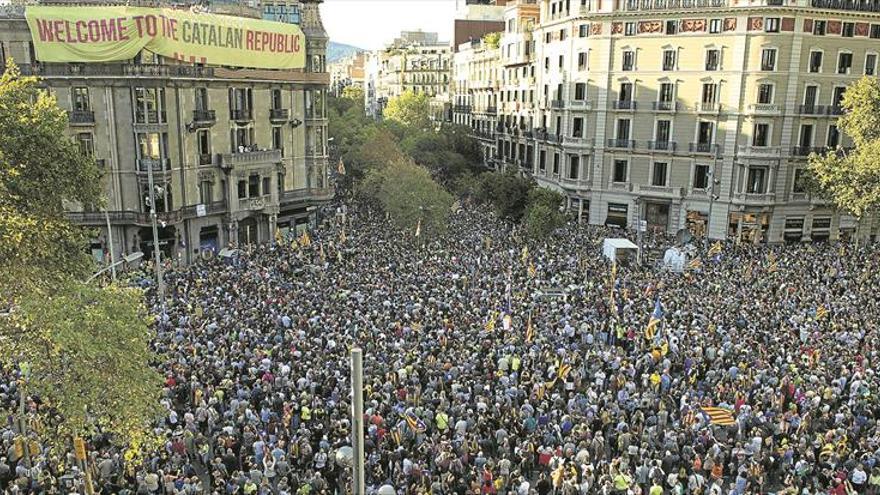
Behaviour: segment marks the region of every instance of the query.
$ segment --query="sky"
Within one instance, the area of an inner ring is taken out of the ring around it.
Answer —
[[[429,32],[437,32],[441,41],[451,41],[456,1],[452,0],[326,0],[321,5],[321,13],[323,24],[332,41],[350,44],[368,50],[380,49],[399,35],[400,31],[420,29]]]

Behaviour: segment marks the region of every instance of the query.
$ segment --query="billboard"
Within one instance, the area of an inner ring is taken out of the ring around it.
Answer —
[[[130,60],[142,49],[166,57],[191,63],[270,69],[285,69],[302,68],[305,64],[305,37],[298,25],[238,17],[210,14],[164,8],[151,8],[120,6],[27,6],[26,18],[33,40],[37,60],[44,62],[106,62]]]

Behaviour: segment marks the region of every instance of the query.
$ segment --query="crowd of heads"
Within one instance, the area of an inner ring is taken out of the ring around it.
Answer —
[[[778,246],[728,244],[708,250],[698,242],[686,273],[672,273],[650,263],[613,265],[602,254],[602,239],[628,233],[573,223],[542,240],[527,240],[519,227],[498,220],[484,210],[468,207],[452,216],[448,232],[400,232],[369,208],[348,208],[346,215],[332,215],[303,242],[293,233],[270,244],[243,248],[238,258],[203,261],[167,272],[168,298],[164,314],[151,291],[150,303],[158,315],[152,345],[163,361],[162,419],[153,426],[163,445],[135,464],[104,438],[91,438],[89,470],[100,494],[350,494],[350,460],[339,450],[351,444],[350,348],[360,346],[364,353],[364,435],[366,494],[388,484],[400,494],[813,494],[880,493],[880,433],[875,372],[880,314],[880,252],[873,247],[831,243]],[[45,494],[57,489],[59,473],[37,456],[30,471],[15,452],[11,420],[0,427],[0,492]],[[18,402],[15,381],[0,382],[0,404],[10,407]],[[645,236],[648,250],[665,248],[674,240],[661,234]],[[728,412],[723,425],[705,412],[710,406]]]

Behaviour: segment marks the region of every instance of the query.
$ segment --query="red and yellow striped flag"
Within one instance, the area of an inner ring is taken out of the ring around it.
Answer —
[[[718,407],[701,407],[701,411],[708,419],[711,424],[723,426],[731,426],[736,424],[732,411]]]

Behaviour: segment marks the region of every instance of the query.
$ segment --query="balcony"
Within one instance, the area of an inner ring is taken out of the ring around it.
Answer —
[[[301,202],[310,200],[321,201],[325,201],[333,199],[335,192],[333,188],[305,188],[293,190],[285,191],[281,194],[281,203],[290,203]]]
[[[326,117],[320,111],[316,111],[313,109],[308,109],[305,113],[305,118],[306,122],[312,124],[317,123],[319,124],[326,120]]]
[[[654,111],[661,112],[674,112],[679,109],[679,105],[677,102],[665,101],[656,101],[652,103],[652,107]]]
[[[696,105],[696,109],[695,109],[697,113],[712,114],[716,114],[720,113],[721,109],[721,104],[713,102],[701,102]]]
[[[700,8],[721,8],[729,6],[727,0],[627,0],[624,5],[626,11],[672,10]]]
[[[115,225],[133,224],[138,225],[151,225],[151,220],[149,212],[127,211],[84,211],[80,212],[67,212],[66,216],[72,223],[87,225],[105,225],[108,220]],[[157,219],[168,224],[177,223],[185,219],[199,217],[200,206],[204,206],[204,215],[212,215],[226,212],[226,202],[222,200],[202,205],[192,205],[168,212],[157,212]]]
[[[614,100],[613,103],[613,109],[618,110],[628,110],[632,111],[637,109],[637,102],[633,100]]]
[[[719,150],[718,145],[710,143],[704,143],[700,142],[694,143],[693,142],[689,144],[689,152],[693,153],[717,155]]]
[[[276,123],[286,123],[289,119],[289,110],[285,108],[271,108],[269,117],[271,122]]]
[[[684,188],[665,185],[665,186],[642,184],[636,184],[633,191],[644,196],[671,198],[679,198],[683,196],[685,191]]]
[[[70,126],[95,125],[95,119],[94,112],[90,110],[73,110],[68,114],[69,122]]]
[[[496,115],[497,113],[497,106],[487,106],[485,112],[487,114],[492,115]]]
[[[253,120],[252,113],[252,109],[230,109],[230,116],[231,120],[238,122],[248,122]]]
[[[226,169],[252,165],[261,165],[269,163],[280,163],[282,159],[282,152],[279,150],[266,150],[262,151],[253,151],[240,153],[218,154],[218,165],[222,168]]]
[[[165,111],[150,110],[144,111],[141,109],[137,109],[135,116],[135,125],[167,124],[167,116]]]
[[[588,110],[586,111],[592,110],[593,106],[592,101],[586,100],[573,100],[568,103],[572,110]]]
[[[319,157],[323,157],[327,156],[327,152],[326,147],[322,146],[317,146],[307,145],[305,148],[305,156],[313,158]]]
[[[739,193],[734,193],[733,198],[736,202],[754,205],[772,205],[775,201],[775,193],[755,193],[741,192]]]
[[[676,142],[670,141],[648,141],[648,149],[658,152],[666,152],[673,153],[676,149]]]
[[[627,139],[607,139],[607,148],[632,149],[635,147],[635,141]]]
[[[201,110],[197,109],[193,111],[193,123],[197,128],[202,127],[209,127],[213,125],[216,121],[216,112],[213,110]]]
[[[762,104],[750,104],[748,107],[748,113],[756,115],[781,115],[783,108],[781,105],[775,104]]]
[[[594,145],[594,139],[590,138],[576,137],[565,137],[564,140],[565,145],[570,146],[588,148],[592,148]]]
[[[806,146],[794,146],[791,152],[792,156],[796,156],[805,157],[810,155],[814,153],[821,155],[832,149],[826,147]]]
[[[560,110],[565,108],[565,100],[552,100],[550,105],[552,110],[553,109]]]
[[[200,166],[206,166],[213,165],[213,155],[209,153],[207,154],[199,154],[198,162]]]
[[[266,196],[262,196],[249,198],[239,198],[237,204],[239,211],[260,211],[264,209],[272,203],[270,194]]]
[[[765,146],[743,145],[737,146],[737,155],[764,157],[781,157],[781,147],[777,146]]]
[[[471,113],[471,106],[469,105],[454,105],[453,108],[453,112],[458,113],[462,113],[467,114]]]
[[[871,1],[859,0],[811,0],[811,6],[815,8],[841,10],[861,12],[880,12],[880,5]]]
[[[169,159],[146,158],[137,160],[138,170],[140,172],[147,172],[151,170],[155,172],[163,172],[171,169],[171,164]]]
[[[839,105],[832,105],[828,107],[828,114],[831,115],[838,116],[836,115],[841,115],[845,112],[844,111],[843,107]]]
[[[817,116],[826,115],[829,113],[829,107],[824,105],[799,105],[799,109],[798,111],[800,115],[813,115]]]

